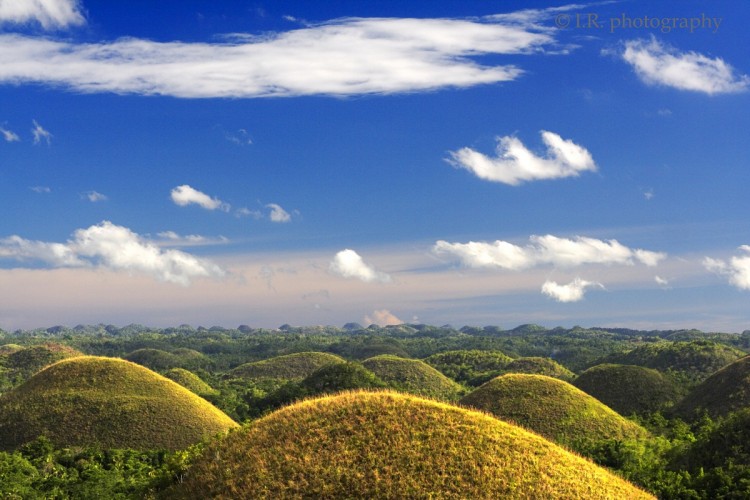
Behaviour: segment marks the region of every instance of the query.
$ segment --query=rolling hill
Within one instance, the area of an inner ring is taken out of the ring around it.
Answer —
[[[141,366],[121,359],[87,356],[82,356],[61,361],[46,368],[18,387],[0,397],[0,450],[11,450],[44,434],[58,447],[98,445],[107,448],[159,449],[182,449],[204,438],[238,426],[230,418],[209,403],[178,384]]]
[[[240,365],[229,372],[230,377],[253,379],[265,379],[302,380],[320,368],[329,364],[346,362],[343,358],[332,354],[320,352],[303,352],[279,356],[265,360]]]
[[[712,417],[724,416],[734,411],[750,407],[750,356],[747,356],[729,364],[706,379],[689,392],[686,397],[675,406],[674,413],[682,418],[691,419],[697,417],[705,411]]]
[[[480,385],[489,379],[500,374],[513,359],[500,351],[464,350],[455,350],[438,353],[425,358],[424,361],[452,379],[469,385]]]
[[[543,375],[556,378],[567,381],[571,380],[576,376],[573,372],[550,358],[538,357],[523,357],[512,360],[505,368],[505,373],[511,373],[534,374]]]
[[[400,358],[392,355],[380,355],[363,361],[362,365],[373,373],[391,387],[397,390],[413,394],[445,400],[457,400],[463,390],[461,386],[421,360]]]
[[[413,396],[387,392],[354,392],[300,402],[273,413],[210,445],[187,473],[185,481],[168,492],[167,498],[591,498],[652,498],[645,493],[611,473],[534,434],[481,413]]]

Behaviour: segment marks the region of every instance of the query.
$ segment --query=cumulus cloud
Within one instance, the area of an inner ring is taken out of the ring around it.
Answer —
[[[584,298],[585,291],[589,288],[605,288],[599,283],[586,281],[576,277],[573,281],[567,284],[561,285],[554,281],[546,281],[543,285],[541,290],[543,294],[548,296],[559,302],[567,303],[570,302],[578,302]]]
[[[367,283],[374,282],[386,283],[391,281],[391,277],[387,274],[379,271],[364,262],[362,258],[356,251],[349,249],[344,249],[336,254],[328,269],[333,273],[346,278],[355,278]]]
[[[32,120],[34,127],[31,131],[33,136],[33,140],[34,144],[39,144],[44,140],[49,146],[51,143],[52,134],[48,131],[43,128],[36,120]]]
[[[737,288],[741,290],[750,290],[750,245],[744,245],[738,248],[744,254],[740,256],[734,256],[727,262],[719,259],[715,259],[708,257],[704,258],[703,264],[706,269],[717,274],[727,277],[729,283]]]
[[[596,171],[597,167],[590,153],[584,148],[569,140],[565,140],[553,132],[541,131],[542,139],[547,149],[545,157],[541,157],[529,150],[518,138],[511,136],[499,137],[495,158],[466,147],[451,153],[447,161],[458,168],[464,168],[484,180],[503,183],[515,186],[528,181],[575,177],[586,171]]]
[[[103,194],[96,191],[91,191],[87,192],[82,195],[91,202],[96,202],[105,201],[109,198],[107,196]]]
[[[223,211],[229,211],[230,206],[217,198],[213,198],[206,194],[193,188],[188,185],[181,185],[172,189],[171,194],[171,198],[174,203],[180,206],[186,206],[192,204],[196,204],[208,210],[214,210],[219,209]]]
[[[649,40],[639,39],[626,42],[625,47],[621,54],[622,59],[629,63],[643,82],[650,85],[661,85],[678,89],[705,93],[711,95],[716,94],[741,92],[747,90],[750,85],[750,77],[737,73],[733,67],[720,58],[711,58],[696,52],[682,52],[667,44],[663,44],[653,37]]]
[[[285,223],[291,221],[291,215],[286,211],[279,205],[274,203],[270,203],[266,205],[266,208],[270,208],[270,212],[269,217],[272,222]]]
[[[85,19],[81,11],[79,0],[0,0],[0,24],[6,23],[23,24],[37,22],[45,29],[64,28],[73,25],[80,25],[85,24]]]
[[[14,132],[8,129],[7,129],[0,127],[0,133],[3,137],[6,142],[16,142],[20,141],[20,137]]]
[[[195,257],[187,253],[172,249],[164,250],[125,227],[116,225],[107,220],[86,229],[79,229],[75,231],[72,238],[65,243],[54,243],[28,240],[15,235],[0,240],[0,258],[11,258],[22,261],[40,261],[54,267],[99,267],[110,270],[147,274],[158,280],[188,286],[194,279],[203,277],[220,278],[226,274],[222,268],[207,260]]]
[[[540,51],[555,42],[553,30],[490,18],[469,19],[345,18],[289,31],[258,36],[235,33],[218,43],[159,42],[130,38],[109,42],[82,44],[10,34],[0,35],[0,82],[15,84],[29,82],[66,87],[79,92],[110,92],[123,94],[164,95],[187,98],[247,98],[273,96],[382,94],[431,90],[446,87],[464,87],[516,80],[524,71],[513,65],[482,65],[475,59],[487,55],[528,54]]]
[[[586,264],[625,265],[632,265],[637,261],[648,266],[656,266],[658,262],[666,257],[664,253],[626,247],[614,239],[606,241],[587,237],[577,236],[573,239],[561,238],[552,235],[538,236],[530,236],[530,244],[523,247],[501,240],[490,243],[486,242],[450,243],[441,239],[436,242],[432,250],[436,255],[448,255],[458,260],[462,265],[472,268],[494,268],[510,270],[521,270],[543,265],[552,265],[562,267],[573,267]]]
[[[364,324],[368,325],[375,324],[380,326],[397,325],[403,324],[404,322],[393,314],[387,309],[382,309],[380,310],[376,310],[371,313],[371,315],[365,315],[363,319]]]

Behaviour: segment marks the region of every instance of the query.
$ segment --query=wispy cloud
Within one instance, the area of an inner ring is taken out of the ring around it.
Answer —
[[[94,203],[108,200],[108,197],[105,195],[96,191],[90,191],[85,193],[81,196],[83,197],[89,201]]]
[[[335,274],[347,278],[354,278],[362,281],[368,283],[374,282],[387,283],[391,281],[390,275],[379,271],[364,262],[362,258],[356,251],[349,249],[344,249],[336,254],[333,260],[329,265],[329,270]]]
[[[492,243],[484,242],[452,243],[441,240],[436,242],[432,250],[436,255],[448,255],[458,260],[462,265],[472,268],[493,268],[511,270],[520,270],[532,268],[541,265],[552,265],[562,267],[573,267],[586,264],[623,265],[632,265],[637,261],[648,266],[656,266],[658,262],[666,257],[665,253],[629,248],[614,240],[605,241],[593,238],[577,236],[573,239],[561,238],[551,235],[530,237],[530,244],[523,247],[501,240]]]
[[[239,129],[235,132],[231,133],[227,133],[225,136],[227,140],[231,142],[240,146],[249,145],[253,144],[252,139],[246,129]]]
[[[53,267],[99,267],[110,270],[140,273],[149,275],[158,280],[188,286],[194,279],[203,277],[220,278],[226,274],[222,268],[211,262],[174,249],[164,250],[125,227],[116,225],[107,220],[86,229],[79,229],[75,231],[72,238],[65,243],[34,241],[15,235],[0,240],[0,258],[10,258],[22,261],[41,261]]]
[[[218,209],[227,212],[231,209],[230,205],[208,195],[187,185],[181,185],[172,189],[171,194],[172,201],[179,206],[186,206],[192,204],[198,205],[207,210],[214,210]]]
[[[186,98],[292,96],[321,94],[338,96],[421,91],[449,87],[464,87],[516,80],[524,71],[514,65],[481,65],[474,59],[485,55],[530,54],[554,43],[554,31],[498,19],[345,18],[289,31],[261,36],[236,34],[219,43],[158,42],[130,38],[107,43],[80,44],[10,34],[0,35],[0,83],[32,82],[67,87],[80,92],[110,92],[123,94],[166,95]]]
[[[16,142],[20,141],[20,137],[14,132],[8,129],[6,129],[2,127],[0,127],[0,133],[3,137],[6,142]]]
[[[696,52],[681,52],[675,48],[652,37],[650,40],[640,39],[626,42],[625,47],[621,54],[622,59],[629,63],[643,82],[650,85],[661,85],[681,90],[700,92],[711,95],[746,91],[750,85],[750,77],[739,73],[721,58],[711,58]]]
[[[45,29],[64,28],[73,25],[81,25],[86,23],[78,0],[0,0],[0,24],[6,23],[23,24],[37,22]]]
[[[52,134],[41,126],[36,120],[32,120],[34,126],[31,130],[33,136],[33,140],[34,144],[39,144],[44,141],[49,145],[51,144]]]
[[[162,239],[163,243],[169,246],[198,246],[224,244],[229,243],[229,239],[223,236],[213,237],[208,237],[196,234],[186,235],[181,235],[173,231],[165,231],[157,233],[157,236]]]
[[[727,262],[719,259],[715,259],[708,257],[704,257],[703,264],[706,269],[717,274],[727,277],[729,283],[737,288],[741,290],[750,290],[750,245],[744,245],[738,248],[743,254],[740,256],[734,256]]]
[[[263,216],[262,212],[258,210],[251,210],[245,206],[240,208],[236,209],[234,213],[235,217],[239,218],[246,217],[251,217],[257,220],[262,218]]]
[[[269,217],[272,222],[285,223],[291,221],[291,215],[286,211],[279,205],[274,203],[270,203],[265,206],[270,209]]]
[[[664,289],[669,289],[670,287],[670,282],[669,280],[658,275],[654,275],[654,280],[657,284],[659,286]]]
[[[363,320],[364,324],[368,325],[375,324],[380,326],[395,325],[403,324],[404,322],[388,310],[386,309],[374,310],[371,314],[369,314],[364,316]]]
[[[33,186],[29,188],[36,193],[50,193],[51,189],[49,187],[45,186]]]
[[[467,147],[449,153],[448,162],[459,168],[464,168],[484,180],[503,183],[515,186],[527,181],[554,179],[577,176],[586,171],[596,171],[597,167],[590,153],[584,148],[569,140],[565,140],[553,132],[541,131],[542,139],[547,148],[546,155],[542,157],[529,150],[519,139],[513,136],[498,137],[496,156],[491,157]]]
[[[599,283],[586,281],[580,278],[576,277],[571,283],[561,285],[554,281],[547,280],[541,288],[541,292],[559,302],[567,303],[572,302],[577,302],[583,299],[586,290],[590,288],[605,288]]]

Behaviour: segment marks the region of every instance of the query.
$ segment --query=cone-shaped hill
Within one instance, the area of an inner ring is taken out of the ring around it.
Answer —
[[[505,368],[505,373],[519,373],[544,375],[567,381],[571,380],[576,376],[573,372],[550,358],[538,357],[524,357],[513,360]]]
[[[641,366],[631,365],[602,364],[590,368],[579,375],[572,384],[602,402],[622,415],[644,414],[662,410],[671,406],[683,395],[676,383],[659,371]]]
[[[381,355],[363,361],[362,365],[373,373],[391,387],[397,390],[423,396],[446,400],[457,400],[463,390],[461,386],[421,360],[401,358],[390,355]]]
[[[301,402],[275,412],[210,445],[189,470],[185,481],[170,492],[172,498],[624,498],[652,498],[624,480],[534,434],[481,413],[404,394],[385,392],[354,392]]]
[[[558,379],[541,375],[519,374],[507,374],[491,380],[460,400],[461,404],[489,412],[503,420],[512,422],[534,431],[558,443],[578,449],[585,448],[585,444],[608,439],[642,438],[648,435],[646,430],[615,412],[596,399],[568,383]]]
[[[43,368],[60,360],[83,355],[80,351],[65,345],[54,343],[45,343],[45,344],[26,347],[15,350],[8,355],[4,363],[13,375],[26,379]]]
[[[172,368],[164,373],[164,376],[174,381],[197,395],[204,396],[216,395],[219,391],[214,389],[208,384],[195,374],[183,368]]]
[[[238,378],[251,379],[271,379],[300,380],[305,378],[324,366],[331,364],[346,362],[343,358],[329,353],[317,352],[304,352],[280,356],[260,361],[240,365],[229,372],[229,376]]]
[[[87,356],[60,361],[39,372],[23,384],[0,397],[0,450],[11,450],[44,434],[58,447],[99,445],[106,448],[163,449],[175,450],[184,448],[204,438],[238,426],[229,417],[209,403],[178,384],[141,366],[121,359]]]
[[[622,354],[614,354],[605,358],[602,362],[618,364],[637,365],[655,369],[673,376],[677,381],[693,385],[703,380],[718,370],[746,355],[743,351],[733,347],[706,340],[695,341],[661,342],[644,344],[629,352]]]
[[[724,416],[732,412],[743,408],[750,407],[750,356],[746,356],[726,366],[709,377],[697,386],[679,403],[675,406],[674,413],[679,416],[688,419],[692,419],[705,411],[712,417]]]
[[[471,385],[478,385],[502,373],[506,366],[511,363],[514,359],[499,351],[463,350],[453,350],[434,354],[424,359],[424,361],[452,379]]]

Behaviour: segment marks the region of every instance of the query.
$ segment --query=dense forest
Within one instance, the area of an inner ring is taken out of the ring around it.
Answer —
[[[414,324],[379,327],[352,323],[339,327],[294,327],[287,324],[275,329],[182,326],[159,329],[142,326],[82,325],[0,333],[0,496],[7,498],[148,498],[185,496],[183,484],[196,485],[196,477],[214,474],[200,459],[214,446],[232,446],[275,422],[296,402],[347,391],[393,391],[451,405],[435,409],[421,400],[388,400],[418,412],[477,410],[530,431],[585,458],[659,498],[746,498],[750,493],[750,357],[750,331],[736,334],[691,330],[645,331],[616,328],[546,328],[531,324],[505,329],[493,326],[460,328]],[[172,435],[161,427],[165,419],[181,424]],[[478,416],[455,416],[485,427]],[[307,465],[320,478],[329,473]]]

